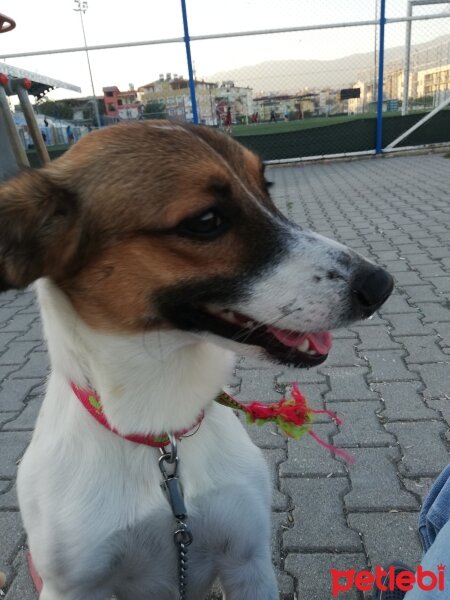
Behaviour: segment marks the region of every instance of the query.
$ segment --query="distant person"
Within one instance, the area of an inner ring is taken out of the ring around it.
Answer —
[[[69,124],[66,128],[66,132],[68,141],[68,144],[71,145],[73,144],[75,140],[74,135],[72,129],[70,125]]]
[[[231,109],[232,108],[228,107],[225,115],[224,124],[224,128],[227,133],[231,134],[232,128],[232,120]]]
[[[268,122],[275,122],[277,121],[276,117],[275,112],[276,111],[272,110],[270,116],[270,121]]]
[[[44,119],[44,124],[46,128],[50,125],[49,124],[45,116]]]

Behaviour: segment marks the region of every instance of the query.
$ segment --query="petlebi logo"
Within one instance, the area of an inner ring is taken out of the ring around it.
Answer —
[[[330,569],[332,596],[337,597],[342,593],[354,588],[360,591],[370,591],[375,588],[381,591],[395,591],[393,590],[410,591],[416,583],[419,589],[425,591],[438,590],[443,592],[445,583],[445,573],[446,565],[442,564],[437,566],[437,572],[426,570],[419,565],[415,573],[390,566],[386,571],[383,567],[377,565],[374,572],[366,570],[356,571],[356,569],[342,570],[338,570],[334,568]]]

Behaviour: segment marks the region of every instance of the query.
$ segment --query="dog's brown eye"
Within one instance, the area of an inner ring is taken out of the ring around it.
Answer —
[[[199,239],[213,239],[223,233],[227,228],[228,223],[217,209],[210,209],[196,216],[186,219],[178,226],[177,230],[180,235],[186,236]]]

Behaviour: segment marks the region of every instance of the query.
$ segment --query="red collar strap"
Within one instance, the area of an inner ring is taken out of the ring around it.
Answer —
[[[275,422],[282,431],[290,438],[299,439],[306,433],[310,435],[321,445],[350,463],[354,463],[354,458],[349,453],[326,442],[320,438],[312,430],[314,414],[328,414],[338,426],[343,422],[333,412],[326,410],[316,410],[309,407],[304,397],[298,389],[297,384],[293,384],[291,391],[291,398],[284,398],[276,403],[267,404],[256,402],[245,404],[241,403],[226,392],[222,392],[215,401],[225,406],[241,411],[245,414],[247,422],[261,425],[269,421]],[[75,383],[71,382],[73,392],[96,421],[112,432],[127,440],[140,444],[161,448],[167,446],[170,442],[168,434],[164,433],[160,435],[122,435],[108,423],[98,394],[93,390],[78,387]],[[204,416],[203,410],[191,428],[172,433],[178,439],[192,433],[195,428],[199,426]]]
[[[162,448],[170,444],[168,433],[157,435],[142,435],[138,434],[124,435],[120,434],[117,430],[110,425],[104,413],[99,395],[93,390],[78,387],[75,383],[71,382],[71,386],[74,393],[86,409],[96,421],[110,431],[129,441],[136,443],[158,448]],[[177,431],[172,434],[178,439],[193,431],[202,422],[204,415],[203,410],[194,424],[188,429]]]

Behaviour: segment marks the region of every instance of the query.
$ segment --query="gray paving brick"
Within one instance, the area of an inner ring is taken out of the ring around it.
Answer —
[[[26,560],[24,552],[21,552],[18,558],[15,562],[17,563],[17,574],[13,580],[5,597],[5,600],[37,600],[37,596],[26,564]]]
[[[390,382],[388,383],[375,383],[371,386],[375,391],[380,392],[385,408],[379,413],[383,420],[392,421],[406,421],[422,419],[436,419],[436,412],[427,407],[424,402],[422,396],[419,392],[423,386],[421,382]]]
[[[345,367],[327,368],[326,366],[320,368],[321,372],[325,374],[329,377],[330,384],[330,391],[325,393],[325,399],[327,402],[334,401],[339,401],[365,399],[378,399],[378,397],[369,387],[367,381],[367,377],[369,373],[369,369],[365,367]]]
[[[345,338],[341,339],[335,339],[333,345],[332,349],[329,354],[326,363],[326,367],[341,366],[365,365],[365,361],[360,358],[357,353],[356,344],[359,341],[355,338]],[[371,327],[366,329],[372,329]]]
[[[373,401],[337,402],[330,403],[329,408],[335,412],[343,420],[343,424],[339,428],[339,433],[333,437],[333,443],[339,447],[375,446],[382,446],[395,444],[395,440],[391,434],[387,433],[380,423],[376,413],[382,410],[383,405],[380,401],[371,400]]]
[[[47,352],[33,352],[28,358],[20,370],[16,371],[14,375],[15,378],[25,378],[29,379],[41,377],[46,376],[49,370],[49,361]]]
[[[306,434],[299,440],[288,440],[288,459],[280,465],[279,471],[281,477],[303,476],[301,477],[319,475],[327,477],[330,473],[337,474],[344,474],[345,470],[344,465],[333,458],[330,452],[324,448],[322,448],[312,436]],[[315,424],[312,429],[320,438],[327,442],[330,442],[330,435],[337,432],[335,424]]]
[[[6,365],[11,364],[23,364],[26,359],[37,345],[36,342],[26,342],[22,341],[9,345],[5,352],[0,356],[0,360],[2,364]]]
[[[418,497],[421,507],[425,499],[435,480],[434,478],[424,478],[410,479],[406,477],[401,477],[401,481],[406,489]]]
[[[17,373],[13,373],[1,383],[0,396],[0,407],[4,410],[22,410],[24,402],[30,394],[32,394],[42,382],[42,378],[19,379],[14,377]]]
[[[413,363],[420,364],[445,361],[448,357],[441,349],[438,345],[439,338],[434,334],[433,336],[419,336],[395,337],[407,350],[408,354],[404,359],[406,363]]]
[[[327,600],[332,597],[332,586],[331,569],[342,571],[352,569],[359,571],[367,569],[364,554],[343,554],[345,553],[333,554],[316,553],[314,554],[288,554],[285,561],[285,569],[296,578],[297,584],[296,589],[298,593],[298,598],[302,600]],[[362,596],[354,588],[346,592],[339,593],[339,600],[361,600]]]
[[[15,332],[8,332],[2,333],[1,329],[0,331],[0,355],[4,353],[7,349],[9,344],[13,339],[17,337],[18,334]]]
[[[436,290],[434,286],[428,285],[423,285],[419,286],[409,286],[405,288],[407,296],[412,303],[425,302],[441,302],[441,296],[437,294]]]
[[[0,494],[0,508],[2,511],[7,510],[17,511],[19,507],[18,505],[17,492],[15,484],[13,485],[9,482],[5,482],[9,484],[6,492]]]
[[[276,381],[278,385],[289,385],[297,381],[301,386],[305,383],[326,383],[326,377],[316,369],[301,369],[291,368],[289,369],[284,369],[283,372],[276,376]]]
[[[33,430],[41,405],[40,397],[29,401],[18,417],[13,420],[10,420],[7,424],[3,426],[2,431],[8,431]]]
[[[282,397],[282,395],[274,390],[275,378],[278,374],[278,372],[273,370],[259,370],[247,370],[245,373],[245,377],[241,384],[240,390],[236,397],[240,402],[245,402],[258,401],[267,403],[270,402],[278,402]]]
[[[22,529],[20,516],[18,512],[0,512],[0,530],[2,534],[0,537],[0,564],[6,564],[12,561],[15,554],[24,535]]]
[[[395,273],[395,282],[396,286],[408,286],[412,285],[416,286],[423,285],[424,282],[418,274],[412,271],[405,272],[399,272]]]
[[[350,514],[348,518],[350,526],[361,533],[365,549],[370,558],[371,566],[388,564],[395,560],[400,560],[414,567],[420,560],[422,554],[417,532],[418,515],[414,513],[361,513],[359,514]]]
[[[397,314],[389,316],[389,320],[392,326],[391,336],[395,337],[405,335],[427,335],[432,333],[432,329],[428,326],[422,324],[419,313],[415,315],[411,314]],[[422,305],[417,304],[418,308],[420,309]]]
[[[401,349],[400,344],[392,339],[389,334],[388,328],[381,326],[373,326],[369,327],[363,326],[352,327],[358,334],[361,341],[357,347],[358,351],[374,349]]]
[[[414,369],[418,371],[425,384],[425,388],[423,392],[425,398],[432,398],[447,397],[449,393],[449,388],[448,379],[450,371],[450,363],[440,363],[438,364],[414,365]]]
[[[265,449],[264,454],[265,458],[269,466],[273,487],[272,509],[276,511],[285,511],[288,507],[288,498],[279,491],[279,479],[278,475],[279,465],[286,460],[286,451],[283,449]]]
[[[438,421],[424,421],[415,423],[414,422],[404,423],[388,423],[385,425],[386,429],[395,435],[399,443],[403,457],[398,467],[401,474],[411,477],[437,476],[440,472],[450,461],[450,456],[446,446],[442,439],[442,436],[446,429],[443,423]]]
[[[273,448],[285,448],[286,444],[286,438],[278,429],[274,423],[267,423],[260,426],[255,424],[245,424],[243,417],[241,419],[251,439],[258,447],[270,449]]]
[[[5,332],[17,332],[22,333],[30,328],[36,319],[36,315],[30,314],[18,314],[16,309],[11,309],[11,317],[7,318],[2,322],[0,322],[0,331]],[[2,316],[3,319],[3,313]]]
[[[390,448],[361,448],[355,449],[351,452],[355,457],[355,464],[348,467],[351,484],[351,491],[345,496],[344,501],[347,510],[351,512],[371,511],[404,510],[419,509],[417,499],[410,493],[401,489],[400,482],[397,476],[397,468],[395,462],[400,459],[400,454],[397,448]]]
[[[438,412],[443,418],[450,427],[450,393],[447,398],[433,399],[428,399],[427,402],[428,406]]]
[[[416,308],[412,306],[408,303],[404,297],[398,294],[393,294],[387,301],[379,310],[380,313],[384,318],[389,319],[389,315],[394,314],[399,314],[412,313],[416,312]],[[417,289],[421,289],[428,286],[418,286]]]
[[[444,322],[450,322],[450,305],[447,305],[435,303],[426,303],[417,302],[417,307],[425,314],[423,321],[425,323],[431,323],[443,321]]]
[[[418,379],[418,374],[408,369],[403,361],[406,353],[402,350],[380,350],[374,351],[370,350],[363,353],[370,363],[372,371],[368,376],[368,381],[373,382],[400,381],[413,380]]]
[[[14,477],[16,473],[17,461],[22,455],[26,448],[31,438],[31,434],[28,432],[0,432],[0,478],[9,478]]]
[[[284,548],[287,552],[307,550],[309,552],[325,552],[330,551],[361,552],[361,544],[358,534],[354,531],[348,528],[343,512],[342,497],[350,487],[346,478],[310,479],[295,479],[287,479],[282,482],[282,487],[290,496],[296,508],[291,512],[294,519],[294,526],[283,533]],[[319,498],[328,498],[327,502],[318,502]]]
[[[435,277],[427,277],[426,281],[432,283],[436,289],[438,293],[449,292],[450,292],[450,279],[447,274],[444,272],[443,273],[448,276],[441,277],[443,276]]]

